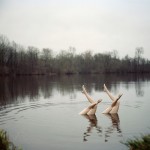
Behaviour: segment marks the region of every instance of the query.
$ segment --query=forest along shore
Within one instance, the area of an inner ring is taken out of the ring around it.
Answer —
[[[75,54],[76,49],[70,46],[68,50],[62,50],[56,55],[52,50],[48,48],[44,48],[41,50],[35,47],[31,46],[26,48],[14,42],[10,42],[6,36],[0,35],[0,76],[13,75],[46,75],[69,74],[89,74],[112,73],[150,73],[150,60],[143,58],[142,54],[144,53],[144,47],[139,47],[135,48],[135,56],[132,58],[127,55],[120,59],[118,55],[118,51],[116,50],[110,51],[112,52],[98,53],[93,55],[91,51],[87,51],[81,54]]]

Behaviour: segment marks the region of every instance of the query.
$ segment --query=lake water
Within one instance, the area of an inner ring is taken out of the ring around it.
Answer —
[[[128,148],[120,142],[126,142],[126,140],[135,136],[139,136],[142,134],[150,133],[150,75],[141,75],[143,76],[131,75],[74,75],[70,76],[52,76],[47,77],[43,76],[37,77],[24,77],[0,78],[0,128],[6,130],[10,139],[15,145],[20,147],[24,150],[78,150],[107,150],[111,149],[118,150],[125,150]],[[111,92],[115,95],[119,93],[124,93],[120,100],[120,107],[118,115],[105,115],[101,113],[111,102],[107,95],[103,91],[103,84],[105,83]],[[81,87],[84,83],[90,95],[96,100],[102,97],[103,101],[99,105],[95,116],[82,116],[78,114],[84,108],[89,105],[86,98],[81,92]]]

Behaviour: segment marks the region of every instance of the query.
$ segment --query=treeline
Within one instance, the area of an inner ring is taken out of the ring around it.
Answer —
[[[54,54],[52,50],[48,48],[44,48],[40,51],[37,47],[30,46],[26,48],[14,42],[10,42],[4,35],[0,35],[0,75],[34,75],[57,74],[83,74],[106,73],[150,73],[150,61],[142,57],[144,50],[142,47],[137,47],[135,51],[135,56],[136,57],[132,58],[127,55],[124,58],[120,59],[116,50],[110,52],[102,53],[98,53],[93,55],[91,51],[87,51],[81,54],[75,54],[75,48],[71,47],[67,50],[62,50],[58,54]]]

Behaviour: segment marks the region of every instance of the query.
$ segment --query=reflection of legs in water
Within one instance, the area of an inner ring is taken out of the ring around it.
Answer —
[[[105,84],[104,85],[104,92],[106,92],[109,97],[113,102],[112,102],[111,106],[110,106],[104,111],[101,113],[117,113],[119,109],[120,102],[118,100],[121,98],[122,94],[119,94],[117,98],[116,98],[110,93]]]
[[[87,141],[87,137],[90,136],[90,132],[91,133],[93,128],[95,127],[97,131],[97,133],[102,133],[101,127],[98,126],[98,122],[96,116],[97,115],[82,115],[87,119],[88,119],[90,123],[89,126],[89,128],[88,126],[86,132],[84,132],[83,139],[83,141]]]
[[[116,128],[118,133],[121,133],[122,132],[120,128],[120,123],[119,116],[116,112],[116,114],[111,114],[111,118],[113,126]]]
[[[99,103],[103,100],[98,100],[96,103],[92,98],[87,92],[83,84],[82,89],[83,91],[82,92],[86,97],[91,104],[91,105],[86,108],[79,113],[80,114],[85,114],[92,115],[96,113],[98,103]]]
[[[110,137],[111,134],[113,134],[113,132],[116,128],[118,135],[118,136],[122,136],[121,132],[122,133],[120,126],[120,124],[119,115],[117,114],[104,114],[111,120],[112,124],[112,125],[108,127],[106,131],[105,132],[105,142],[107,142],[109,137]]]
[[[120,125],[119,115],[117,113],[115,114],[105,114],[107,117],[111,119],[113,127],[116,128],[119,133],[121,133],[121,130],[119,125]]]

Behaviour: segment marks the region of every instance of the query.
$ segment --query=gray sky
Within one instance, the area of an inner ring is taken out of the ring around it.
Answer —
[[[81,53],[87,50],[91,50],[95,53],[102,53],[106,51],[118,50],[119,56],[121,57],[127,54],[132,57],[134,56],[136,46],[137,47],[144,47],[144,57],[150,58],[150,0],[0,0],[0,34],[3,34],[8,37],[11,41],[13,40],[19,44],[26,46],[34,46],[40,48],[50,48],[57,52],[58,52],[62,49],[67,49],[71,46],[75,47],[77,53]]]

